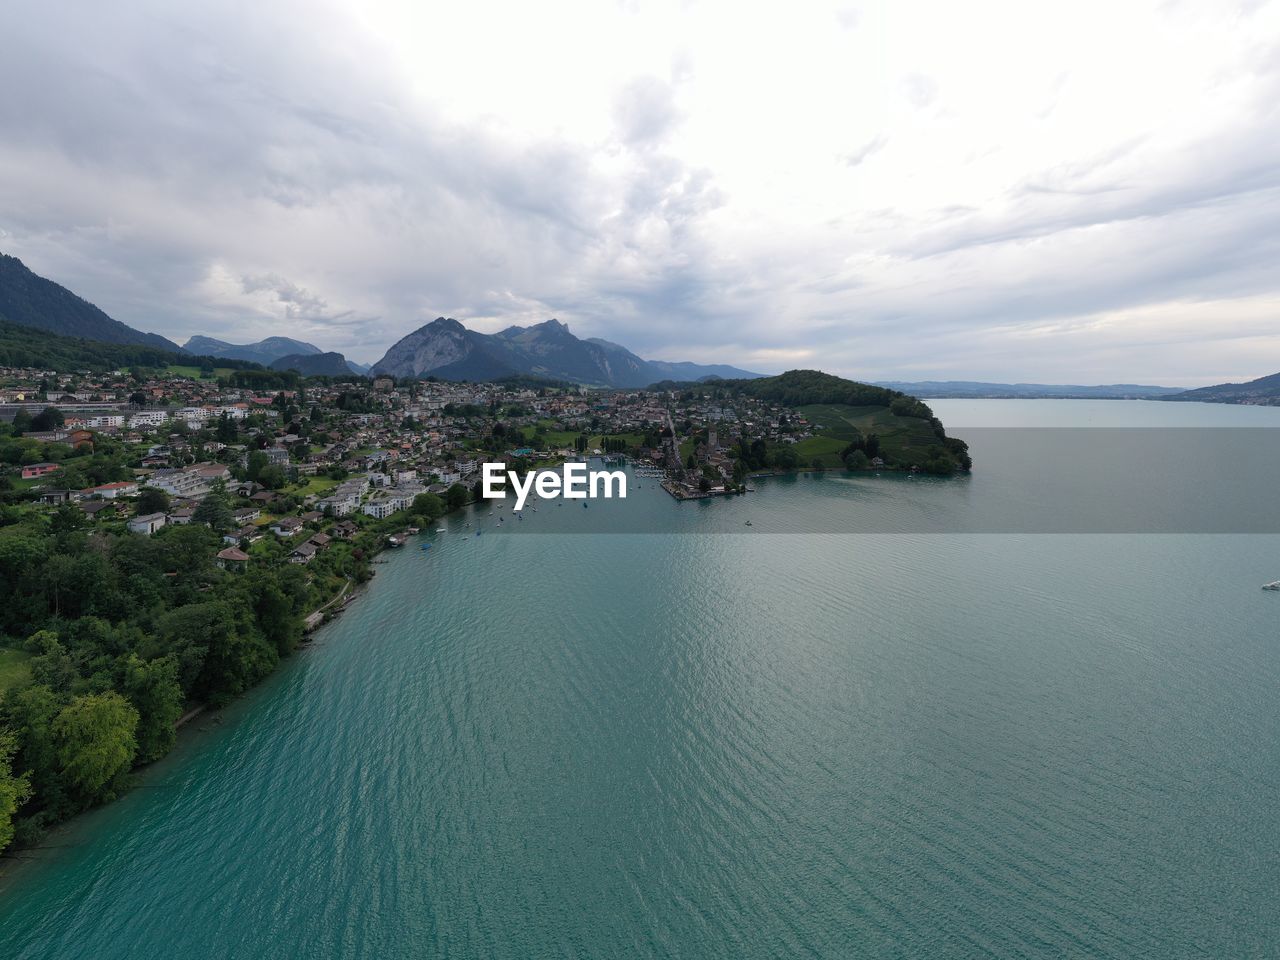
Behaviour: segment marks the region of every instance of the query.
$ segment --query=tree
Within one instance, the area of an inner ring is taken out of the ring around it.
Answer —
[[[51,431],[62,427],[65,421],[63,415],[59,409],[53,406],[48,406],[32,419],[31,426],[34,431]]]
[[[423,493],[415,497],[412,505],[411,512],[429,521],[433,521],[444,514],[446,509],[445,502],[435,494],[429,493]]]
[[[124,675],[121,690],[139,714],[136,734],[138,759],[145,762],[160,758],[169,752],[176,738],[176,724],[182,713],[183,694],[178,681],[178,663],[172,655],[146,661],[131,653],[124,662]]]
[[[21,408],[16,414],[12,423],[12,430],[14,435],[18,436],[33,429],[31,415],[27,409]]]
[[[47,686],[36,684],[24,688],[9,696],[2,705],[5,720],[16,734],[18,753],[15,768],[28,772],[33,795],[33,803],[47,811],[49,817],[57,817],[62,813],[64,792],[58,764],[57,751],[52,729],[54,721],[66,701]]]
[[[0,729],[0,853],[4,850],[12,839],[14,834],[13,817],[17,810],[30,795],[30,777],[14,775],[11,761],[17,746],[16,736],[10,731]]]
[[[138,711],[121,695],[113,692],[77,696],[59,712],[53,723],[52,729],[63,780],[69,791],[85,807],[110,797],[122,776],[130,768],[137,749],[135,734],[139,719]]]
[[[219,416],[216,432],[216,437],[219,442],[226,444],[230,444],[235,442],[237,438],[237,429],[234,420],[225,412]]]
[[[845,459],[846,467],[850,470],[862,470],[867,469],[870,465],[870,460],[863,450],[852,450]]]
[[[257,623],[267,641],[274,645],[279,656],[286,656],[294,650],[301,636],[301,622],[294,612],[294,604],[290,598],[272,578],[255,582],[254,611]]]
[[[144,487],[140,492],[136,506],[138,515],[146,515],[156,513],[167,513],[170,506],[170,497],[165,491],[154,487]]]
[[[64,503],[57,507],[50,519],[50,529],[54,534],[64,533],[80,529],[88,525],[88,518],[82,510],[72,504]]]
[[[249,454],[246,463],[246,475],[249,480],[258,481],[260,474],[269,464],[269,460],[265,453],[258,450]]]
[[[774,452],[774,462],[777,467],[784,470],[789,470],[793,469],[798,465],[799,459],[791,444],[784,444]]]
[[[284,469],[280,466],[275,464],[269,464],[258,472],[257,480],[261,485],[269,490],[278,490],[286,485],[287,479]]]
[[[253,612],[242,598],[190,604],[173,610],[160,617],[158,627],[160,649],[173,653],[178,659],[181,681],[185,690],[219,704],[248,689],[268,674],[278,662],[278,654],[274,646],[268,644],[256,627]]]
[[[234,525],[234,515],[225,493],[214,491],[207,495],[197,507],[192,516],[193,523],[206,524],[215,531],[221,533],[231,529]]]
[[[446,503],[450,511],[465,505],[468,501],[468,492],[466,487],[460,483],[455,483],[450,487],[446,493]]]
[[[29,638],[26,644],[27,648],[36,654],[31,660],[29,665],[34,683],[45,685],[55,691],[67,692],[78,678],[78,674],[74,661],[60,642],[57,634],[51,630],[40,630]]]

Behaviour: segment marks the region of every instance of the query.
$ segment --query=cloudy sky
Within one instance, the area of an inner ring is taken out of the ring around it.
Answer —
[[[579,335],[609,337],[648,357],[734,363],[765,371],[811,366],[866,379],[955,379],[1202,384],[1280,371],[1280,2],[1111,0],[759,4],[701,2],[459,3],[393,2],[51,4],[20,1],[8,5],[0,87],[0,247],[128,323],[182,341],[196,332],[240,342],[283,333],[372,362],[397,338],[440,314],[483,330],[558,317]]]

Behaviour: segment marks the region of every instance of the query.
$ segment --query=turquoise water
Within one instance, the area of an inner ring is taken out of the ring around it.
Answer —
[[[852,501],[838,477],[762,482],[755,496],[679,505],[645,482],[625,503],[540,508],[524,522],[477,516],[484,537],[453,519],[432,550],[392,554],[360,601],[257,692],[195,731],[128,796],[53,837],[57,848],[5,874],[0,899],[0,956],[20,958],[483,957],[1272,957],[1280,935],[1280,596],[1257,589],[1280,574],[1280,537],[1229,535],[859,535],[769,532],[758,527],[812,530]],[[1280,411],[1156,404],[1106,404],[1095,416],[1159,416],[1158,425],[1280,425]],[[935,402],[949,426],[1025,416],[1026,401]],[[979,458],[984,471],[950,489],[960,502],[1020,474]],[[574,535],[612,518],[643,516],[647,535]],[[879,498],[918,510],[916,487],[887,480]],[[1097,405],[1062,400],[1044,408],[1064,425]]]

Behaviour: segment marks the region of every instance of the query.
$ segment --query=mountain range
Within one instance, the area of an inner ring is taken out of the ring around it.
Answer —
[[[276,370],[293,370],[305,376],[343,377],[360,371],[353,369],[353,365],[339,352],[316,352],[286,355],[273,360],[267,365]]]
[[[495,334],[481,334],[452,319],[438,318],[401,339],[371,368],[305,342],[286,337],[270,337],[253,344],[235,344],[205,336],[192,336],[182,348],[163,336],[129,327],[57,283],[34,273],[18,258],[0,253],[0,324],[9,331],[2,344],[11,364],[83,351],[73,340],[143,349],[143,353],[110,351],[121,363],[163,363],[163,351],[296,370],[304,375],[343,376],[349,372],[363,375],[372,371],[400,377],[432,376],[447,380],[486,380],[526,375],[596,386],[639,387],[663,381],[688,382],[711,379],[750,379],[765,376],[729,366],[646,360],[620,345],[599,338],[579,339],[557,319],[526,327],[513,326]],[[1244,383],[1228,383],[1195,389],[1129,384],[1091,386],[961,381],[883,382],[876,385],[920,397],[1123,398],[1280,405],[1279,373]],[[16,326],[74,339],[60,342],[55,350],[17,332]]]
[[[141,332],[113,319],[96,306],[56,283],[34,273],[16,257],[0,254],[0,318],[16,324],[64,336],[115,344],[136,344],[177,352],[181,349],[173,342],[158,334]]]
[[[245,344],[235,344],[209,337],[197,335],[189,338],[183,346],[186,351],[198,355],[251,361],[267,366],[277,359],[287,355],[306,355],[322,353],[319,348],[311,344],[285,337],[269,337],[255,343]]]
[[[1130,384],[1086,385],[1019,383],[998,383],[963,381],[877,381],[879,385],[925,399],[964,398],[1013,398],[1022,399],[1041,398],[1064,399],[1147,399],[1160,398],[1182,393],[1186,388]]]
[[[191,353],[218,358],[247,360],[280,370],[294,369],[305,375],[342,376],[349,373],[364,375],[370,367],[348,360],[340,353],[323,351],[313,344],[285,337],[273,336],[251,344],[234,344],[209,337],[199,335],[189,338],[183,348]]]
[[[710,377],[748,379],[763,375],[728,366],[645,360],[616,343],[597,339],[581,339],[572,334],[566,325],[555,319],[527,327],[512,326],[492,335],[470,330],[455,319],[440,317],[400,339],[372,368],[372,373],[403,377],[433,376],[445,380],[492,380],[514,375],[530,375],[596,386],[641,387],[662,380],[702,380]]]
[[[1226,383],[1185,391],[1172,396],[1160,398],[1168,400],[1267,405],[1280,405],[1280,372],[1243,383]]]

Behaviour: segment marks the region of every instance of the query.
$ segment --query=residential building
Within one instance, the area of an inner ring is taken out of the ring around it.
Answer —
[[[222,569],[237,572],[246,570],[250,557],[235,546],[231,546],[222,550],[216,555],[215,564]]]
[[[24,466],[21,473],[22,479],[31,479],[41,477],[58,471],[61,468],[58,464],[50,462],[43,462]]]
[[[132,532],[147,535],[151,535],[166,524],[166,516],[161,512],[131,518],[128,522],[128,529]]]

